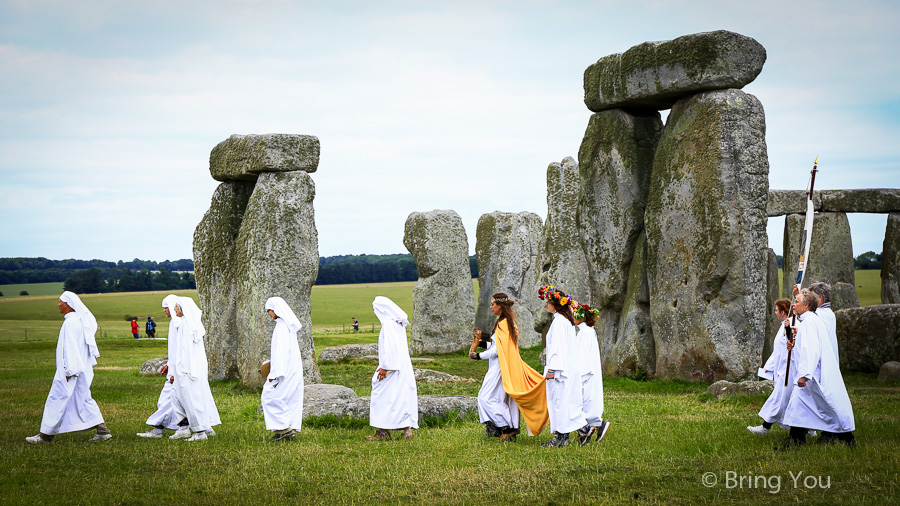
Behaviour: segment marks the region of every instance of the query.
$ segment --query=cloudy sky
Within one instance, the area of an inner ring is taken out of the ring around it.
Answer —
[[[690,33],[726,29],[753,37],[765,46],[769,56],[761,75],[744,90],[759,97],[766,110],[771,189],[804,189],[814,157],[820,157],[817,189],[900,187],[900,7],[892,1],[594,1],[428,2],[216,0],[204,1],[2,0],[0,12],[0,256],[160,260],[192,257],[192,231],[204,214],[216,184],[208,174],[208,154],[215,145],[235,133],[289,133],[317,135],[322,143],[315,203],[320,255],[403,253],[403,222],[411,211],[454,209],[462,216],[474,251],[474,229],[481,214],[495,210],[546,213],[545,175],[548,164],[576,154],[590,114],[583,103],[582,71],[595,60],[645,41],[666,40]],[[881,250],[886,216],[850,215],[855,254]],[[781,253],[783,219],[771,219],[770,245]]]

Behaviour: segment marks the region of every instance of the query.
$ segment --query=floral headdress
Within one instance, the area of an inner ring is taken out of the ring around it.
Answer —
[[[585,321],[588,313],[592,314],[594,320],[599,319],[599,310],[595,309],[586,304],[580,304],[574,311],[574,317],[579,320]]]
[[[574,303],[574,301],[569,295],[564,293],[560,290],[548,284],[541,287],[538,291],[539,299],[546,300],[549,302],[554,302],[561,306]]]

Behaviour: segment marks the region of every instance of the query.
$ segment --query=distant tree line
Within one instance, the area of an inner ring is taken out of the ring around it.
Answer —
[[[100,293],[192,289],[196,288],[195,276],[192,272],[175,273],[164,267],[160,268],[158,272],[151,272],[145,268],[133,273],[129,268],[115,269],[102,269],[93,267],[89,269],[77,271],[64,281],[64,289],[77,293]]]
[[[877,254],[872,251],[868,251],[858,256],[854,259],[854,268],[860,270],[881,269],[882,254]],[[780,255],[776,255],[776,258],[779,268],[783,268],[783,257]]]
[[[183,271],[194,272],[193,260],[187,259],[160,262],[136,259],[129,262],[122,261],[114,262],[95,259],[91,260],[79,260],[73,259],[55,260],[39,257],[37,258],[0,258],[0,284],[19,284],[30,283],[63,282],[77,272],[93,268],[97,268],[106,273],[116,269],[128,269],[132,271],[140,271],[144,269],[153,272],[164,268],[170,271]]]
[[[73,259],[55,260],[40,258],[0,258],[0,284],[16,284],[54,282],[63,282],[65,289],[78,293],[96,293],[188,289],[196,288],[193,260],[187,259],[160,262],[136,259],[132,261],[77,260]],[[317,285],[414,281],[418,279],[418,271],[411,255],[407,253],[384,255],[344,255],[321,257],[317,280]],[[473,254],[469,259],[472,276],[478,277],[478,264]]]
[[[343,255],[327,257],[320,257],[320,264],[318,276],[315,284],[319,285],[413,281],[418,280],[418,272],[411,254],[371,255]],[[478,276],[478,268],[476,259],[474,255],[468,257],[473,278]]]

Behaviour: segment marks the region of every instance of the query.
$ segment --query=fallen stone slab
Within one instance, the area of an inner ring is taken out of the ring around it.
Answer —
[[[168,363],[168,357],[158,358],[150,359],[146,361],[141,365],[140,370],[141,375],[156,375],[160,374],[162,367]]]
[[[353,390],[341,385],[315,384],[304,387],[304,418],[331,415],[339,417],[347,416],[353,418],[364,420],[369,419],[370,397],[357,397]],[[419,424],[423,423],[425,417],[435,417],[444,416],[455,411],[464,417],[469,411],[477,410],[477,401],[476,397],[460,396],[418,396]],[[262,412],[260,407],[257,412]]]
[[[430,358],[422,357],[411,357],[410,360],[414,363],[420,362],[421,363],[425,363],[434,362],[434,359]],[[367,355],[362,357],[358,357],[362,360],[369,360],[378,361],[379,357],[376,355]]]
[[[324,348],[318,357],[318,362],[336,362],[346,358],[358,358],[370,355],[377,354],[378,350],[378,343],[368,343],[364,344],[349,344]]]
[[[900,381],[900,362],[896,361],[890,361],[881,365],[879,372],[878,380],[884,382],[889,382]]]
[[[840,367],[842,371],[877,372],[883,363],[900,358],[900,304],[886,304],[844,309],[835,311]]]
[[[766,49],[753,38],[724,30],[682,36],[672,40],[660,42],[646,42],[633,47],[623,53],[606,56],[587,68],[584,74],[584,101],[589,110],[596,112],[616,108],[669,109],[677,101],[702,91],[741,88],[753,81],[760,73],[766,60]]]
[[[754,381],[751,380],[738,382],[733,382],[725,380],[720,380],[710,385],[706,392],[718,398],[729,396],[742,395],[752,395],[764,393],[768,394],[774,389],[774,382],[770,380]]]
[[[417,382],[427,382],[431,383],[436,382],[459,382],[472,383],[477,381],[475,379],[458,377],[447,373],[426,369],[414,368],[415,378]]]

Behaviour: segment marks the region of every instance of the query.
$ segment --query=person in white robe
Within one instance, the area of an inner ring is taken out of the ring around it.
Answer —
[[[588,425],[579,431],[579,442],[582,446],[588,443],[592,436],[596,435],[596,442],[602,440],[608,431],[610,423],[603,419],[604,403],[602,368],[599,344],[594,326],[596,319],[600,312],[585,305],[578,305],[574,313],[574,321],[576,325],[576,339],[578,343],[579,353],[582,359],[582,396],[583,410]]]
[[[174,365],[177,348],[175,336],[176,330],[181,325],[181,318],[174,314],[174,307],[179,297],[171,293],[163,299],[162,306],[165,315],[170,318],[169,331],[167,341],[168,356],[166,365],[159,372],[166,378],[157,401],[157,410],[149,417],[145,423],[153,427],[151,430],[141,433],[137,433],[138,437],[156,439],[163,438],[165,429],[175,431],[187,426],[187,420],[183,418],[179,419],[176,415],[173,404],[174,388],[174,376],[175,370]],[[207,435],[215,435],[214,430],[210,427]]]
[[[390,440],[390,430],[403,429],[405,438],[413,437],[412,429],[418,429],[418,399],[414,372],[410,358],[405,327],[409,325],[408,316],[402,309],[387,297],[377,296],[373,302],[373,309],[381,324],[378,345],[379,364],[372,378],[372,386],[369,421],[371,426],[377,429],[375,435],[365,436],[370,441]]]
[[[280,297],[270,297],[265,304],[266,313],[276,322],[271,341],[270,371],[263,386],[261,397],[266,429],[274,432],[271,441],[285,441],[294,440],[296,433],[301,430],[302,424],[304,385],[302,358],[296,333],[301,329],[302,325],[284,299]]]
[[[215,425],[221,423],[211,392],[208,379],[208,363],[203,338],[206,332],[201,322],[201,311],[191,297],[178,297],[174,308],[175,314],[181,318],[180,324],[175,331],[176,347],[175,372],[173,378],[174,393],[173,406],[177,418],[187,418],[189,428],[181,428],[169,439],[185,439],[189,441],[207,440],[208,431]]]
[[[548,285],[539,291],[540,298],[547,300],[547,311],[553,315],[550,327],[546,337],[546,359],[544,372],[547,383],[546,387],[550,425],[554,435],[551,441],[540,444],[546,447],[563,447],[568,445],[570,432],[578,430],[590,430],[583,412],[581,363],[580,350],[577,344],[575,327],[571,306],[571,297]]]
[[[821,318],[815,313],[817,299],[813,293],[804,289],[794,303],[794,311],[800,323],[793,329],[796,336],[794,343],[788,342],[788,346],[796,358],[797,367],[791,371],[791,379],[795,386],[792,390],[785,413],[783,423],[791,428],[789,436],[778,449],[805,444],[808,429],[824,431],[817,441],[821,443],[840,441],[853,446],[855,442],[852,432],[856,429],[851,403],[838,366],[837,359],[829,342],[827,330]]]
[[[520,426],[520,414],[518,405],[514,399],[508,395],[504,388],[497,344],[497,337],[495,333],[490,339],[481,341],[486,350],[469,357],[478,360],[488,360],[488,368],[477,396],[477,404],[480,422],[485,425],[487,437],[500,437],[502,441],[514,441]],[[514,302],[503,293],[497,292],[492,298],[490,308],[493,314],[499,317],[504,310],[504,305],[508,314],[505,319],[508,320],[507,325],[515,324],[515,312],[512,306]],[[501,302],[496,301],[495,297],[501,297]],[[495,332],[497,327],[495,323]]]
[[[96,429],[96,434],[89,439],[90,442],[106,441],[112,438],[96,402],[92,397],[90,389],[94,375],[92,367],[98,363],[96,359],[100,356],[95,337],[98,326],[96,319],[76,294],[66,290],[59,298],[58,307],[64,318],[59,334],[56,352],[56,370],[44,408],[39,435],[26,437],[26,443],[37,444],[52,442],[56,434]]]
[[[774,389],[758,413],[763,420],[763,424],[758,426],[747,426],[748,431],[761,436],[767,435],[773,424],[777,423],[783,427],[787,427],[783,422],[784,413],[788,403],[794,383],[789,382],[785,387],[785,374],[787,370],[788,357],[786,327],[781,323],[773,343],[773,351],[759,372],[759,376],[765,379],[774,380]],[[788,316],[790,308],[790,299],[776,299],[774,311],[778,321],[783,322]],[[796,360],[792,359],[790,368],[793,370],[796,366]]]
[[[836,332],[836,318],[830,303],[831,286],[823,282],[818,282],[813,284],[809,287],[809,291],[817,297],[818,305],[815,311],[820,317],[825,325],[834,354],[839,363],[839,354],[837,337]]]

